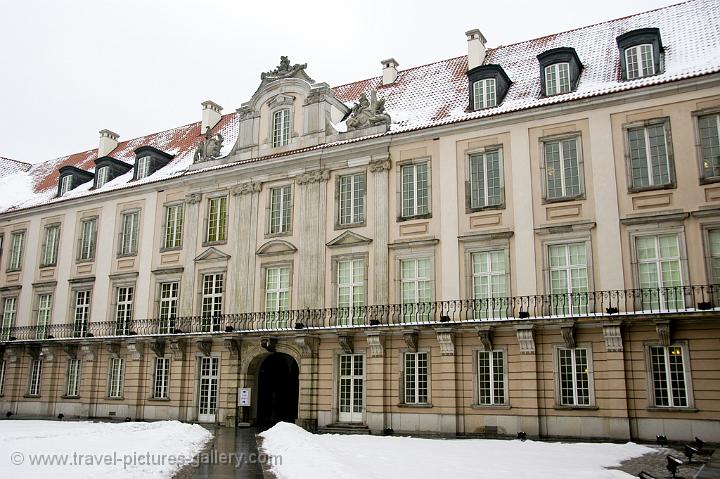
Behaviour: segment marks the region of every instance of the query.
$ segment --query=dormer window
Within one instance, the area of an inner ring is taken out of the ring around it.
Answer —
[[[72,189],[73,178],[72,175],[67,175],[62,177],[61,181],[60,190],[59,196],[63,196]]]
[[[144,156],[138,159],[136,179],[141,179],[149,176],[150,172],[150,166],[151,160],[150,156]]]
[[[509,89],[511,82],[509,78],[500,65],[489,64],[487,65],[481,65],[472,69],[467,72],[469,84],[469,105],[470,109],[475,111],[498,106],[503,100]]]
[[[93,180],[94,174],[73,166],[66,165],[59,169],[59,176],[57,193],[59,197],[65,196],[72,190],[84,183]]]
[[[175,156],[171,155],[151,146],[143,146],[138,148],[134,151],[136,156],[133,179],[135,180],[139,180],[150,176],[160,169],[168,164]]]
[[[474,110],[479,110],[496,106],[496,82],[494,78],[485,78],[487,79],[476,80],[473,84]]]
[[[663,47],[661,42],[660,31],[658,28],[644,28],[627,32],[617,37],[616,40],[620,51],[621,75],[622,80],[632,80],[662,73],[663,69]]]
[[[126,163],[109,156],[104,156],[97,159],[95,162],[96,167],[95,172],[95,181],[94,188],[97,189],[102,187],[109,182],[118,177],[126,173],[132,169],[132,165]]]
[[[105,166],[100,168],[96,172],[96,183],[95,188],[99,188],[106,184],[109,180],[110,166]]]
[[[537,56],[540,65],[541,91],[542,96],[550,96],[568,93],[576,89],[579,81],[581,72],[583,67],[575,50],[569,47],[562,47],[546,51]]]
[[[289,142],[290,132],[290,109],[282,109],[274,112],[273,117],[272,147],[286,146]]]

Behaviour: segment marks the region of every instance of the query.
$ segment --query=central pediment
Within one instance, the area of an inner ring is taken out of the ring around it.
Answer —
[[[226,254],[214,247],[210,247],[199,255],[194,259],[195,262],[218,261],[226,261],[230,259],[230,255]]]

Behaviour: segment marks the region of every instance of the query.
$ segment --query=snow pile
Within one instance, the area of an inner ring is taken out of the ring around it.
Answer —
[[[0,177],[0,212],[16,204],[26,200],[34,194],[33,187],[30,176],[25,172],[19,172]]]
[[[209,431],[198,425],[186,424],[175,421],[164,421],[149,423],[105,423],[28,420],[0,420],[0,477],[77,478],[170,478],[196,455],[213,436]]]
[[[617,479],[634,477],[624,472],[605,468],[619,465],[622,461],[654,451],[650,448],[632,443],[622,444],[600,443],[554,443],[533,441],[470,439],[449,440],[396,437],[329,435],[314,435],[292,424],[280,423],[262,434],[264,451],[273,456],[280,456],[281,460],[269,462],[280,479],[300,479],[305,478],[322,479],[401,478],[416,479],[420,477],[485,478],[522,477],[537,479]]]

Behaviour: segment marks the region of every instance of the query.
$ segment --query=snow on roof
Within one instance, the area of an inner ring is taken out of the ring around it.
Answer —
[[[361,94],[377,90],[378,97],[385,99],[385,108],[394,120],[388,134],[393,134],[596,96],[720,72],[720,3],[716,0],[692,0],[687,2],[523,42],[488,49],[484,64],[499,64],[513,82],[502,103],[496,107],[478,111],[468,111],[467,56],[462,56],[400,71],[397,80],[389,85],[382,85],[382,76],[334,87],[337,98],[347,104],[357,101]],[[201,139],[199,122],[123,142],[109,155],[134,165],[136,147],[149,145],[174,155],[174,159],[165,167],[145,179],[128,183],[132,178],[132,171],[116,178],[98,190],[90,191],[91,183],[81,185],[62,198],[55,198],[59,168],[69,164],[92,172],[97,154],[96,149],[58,158],[34,165],[26,172],[21,170],[0,177],[0,191],[4,192],[0,204],[0,211],[14,210],[144,183],[277,157],[359,141],[372,137],[345,140],[200,170],[188,171],[196,145]],[[616,38],[625,32],[646,27],[659,27],[664,51],[664,71],[659,75],[627,81],[620,81],[620,64]],[[577,88],[570,93],[547,97],[540,96],[540,70],[536,55],[557,47],[571,47],[576,50],[583,68]],[[211,133],[220,132],[224,138],[223,155],[234,144],[238,134],[237,112],[223,116]],[[7,196],[5,186],[13,184],[13,198]],[[6,163],[0,159],[0,173]]]
[[[22,162],[8,158],[0,157],[0,177],[16,173],[22,171],[27,171],[32,165],[29,163]]]

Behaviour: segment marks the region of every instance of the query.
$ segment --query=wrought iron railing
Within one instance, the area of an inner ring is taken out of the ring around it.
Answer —
[[[485,299],[441,301],[409,304],[372,305],[349,308],[334,308],[228,314],[209,317],[197,316],[159,318],[101,322],[85,321],[71,323],[34,326],[0,326],[0,343],[15,341],[44,341],[56,339],[103,337],[119,337],[275,331],[385,326],[407,326],[432,323],[461,323],[521,319],[536,319],[602,317],[651,314],[673,314],[685,312],[720,311],[720,284],[646,289],[601,291],[550,295],[519,296]]]

